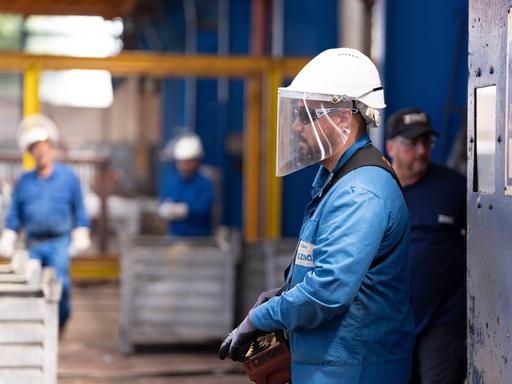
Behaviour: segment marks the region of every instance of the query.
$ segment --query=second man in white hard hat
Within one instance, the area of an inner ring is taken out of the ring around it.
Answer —
[[[214,201],[214,191],[213,182],[199,171],[204,154],[203,148],[200,138],[196,134],[188,133],[180,137],[176,140],[172,149],[172,156],[175,162],[177,172],[173,174],[165,187],[158,210],[160,217],[169,223],[168,232],[169,236],[209,236],[212,231],[212,216]]]

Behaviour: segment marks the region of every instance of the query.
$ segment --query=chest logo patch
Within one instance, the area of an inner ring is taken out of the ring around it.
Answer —
[[[438,217],[438,223],[441,224],[449,224],[453,225],[455,221],[454,218],[454,217],[441,214],[439,214]]]
[[[313,252],[314,244],[308,243],[302,240],[301,240],[298,247],[297,252],[295,259],[295,264],[311,268],[313,267],[313,255],[312,257]]]

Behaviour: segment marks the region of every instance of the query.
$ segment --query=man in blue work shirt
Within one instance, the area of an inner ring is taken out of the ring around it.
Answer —
[[[402,184],[411,215],[411,246],[410,253],[411,275],[411,302],[416,324],[416,341],[413,363],[413,384],[463,384],[466,374],[465,352],[466,330],[466,254],[465,241],[466,219],[466,180],[462,175],[444,166],[431,162],[431,153],[436,133],[432,128],[429,116],[422,110],[415,108],[406,108],[395,112],[387,121],[387,149]]]
[[[44,115],[36,114],[26,117],[21,124],[20,148],[24,151],[29,151],[35,161],[36,166],[34,170],[23,174],[16,183],[5,225],[0,241],[0,255],[8,258],[12,255],[18,232],[22,229],[25,231],[26,245],[31,257],[40,260],[43,266],[53,267],[62,284],[62,295],[59,305],[59,328],[63,328],[70,315],[70,297],[69,258],[82,252],[90,246],[89,229],[89,220],[85,212],[79,180],[70,168],[55,161],[55,150],[54,146],[58,139],[57,129],[52,121]]]
[[[177,172],[173,174],[164,189],[158,211],[160,217],[169,222],[168,231],[169,236],[209,236],[212,231],[212,214],[214,202],[214,193],[213,182],[199,170],[204,153],[200,139],[196,134],[188,133],[177,139],[172,151],[176,166]]]
[[[298,245],[288,272],[283,292],[266,300],[260,300],[243,321],[224,341],[219,352],[221,358],[228,356],[235,360],[243,360],[248,343],[261,333],[283,329],[288,337],[292,359],[291,374],[293,383],[356,383],[381,384],[409,383],[414,331],[412,315],[409,303],[409,214],[400,187],[392,169],[370,142],[366,128],[378,126],[379,110],[385,107],[383,90],[377,69],[368,57],[355,49],[339,48],[324,51],[305,66],[289,86],[278,90],[277,176],[282,176],[314,164],[321,164],[313,184],[312,199],[306,208]]]

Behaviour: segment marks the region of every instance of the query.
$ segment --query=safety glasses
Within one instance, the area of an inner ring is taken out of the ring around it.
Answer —
[[[416,149],[419,145],[427,149],[434,149],[436,142],[436,137],[431,135],[425,135],[414,139],[410,139],[399,136],[393,140],[397,142],[405,148],[405,149],[410,151]]]
[[[338,112],[347,108],[338,108],[340,107],[332,108],[318,108],[316,109],[312,108],[308,108],[304,106],[298,106],[294,108],[294,117],[300,121],[303,125],[309,124],[328,114],[335,112]],[[358,113],[358,109],[352,108],[351,110],[353,114]]]

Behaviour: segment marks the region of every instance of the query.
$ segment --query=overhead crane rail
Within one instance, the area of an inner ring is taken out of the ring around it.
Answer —
[[[38,55],[4,52],[0,53],[0,72],[20,72],[35,67],[41,70],[60,70],[73,69],[96,70],[106,70],[117,76],[142,75],[148,75],[157,77],[180,76],[215,77],[242,77],[262,75],[278,69],[283,77],[294,76],[307,62],[307,58],[279,58],[243,56],[193,55],[181,55],[175,54],[131,51],[122,53],[116,56],[99,58],[87,57],[77,57],[50,55]]]

